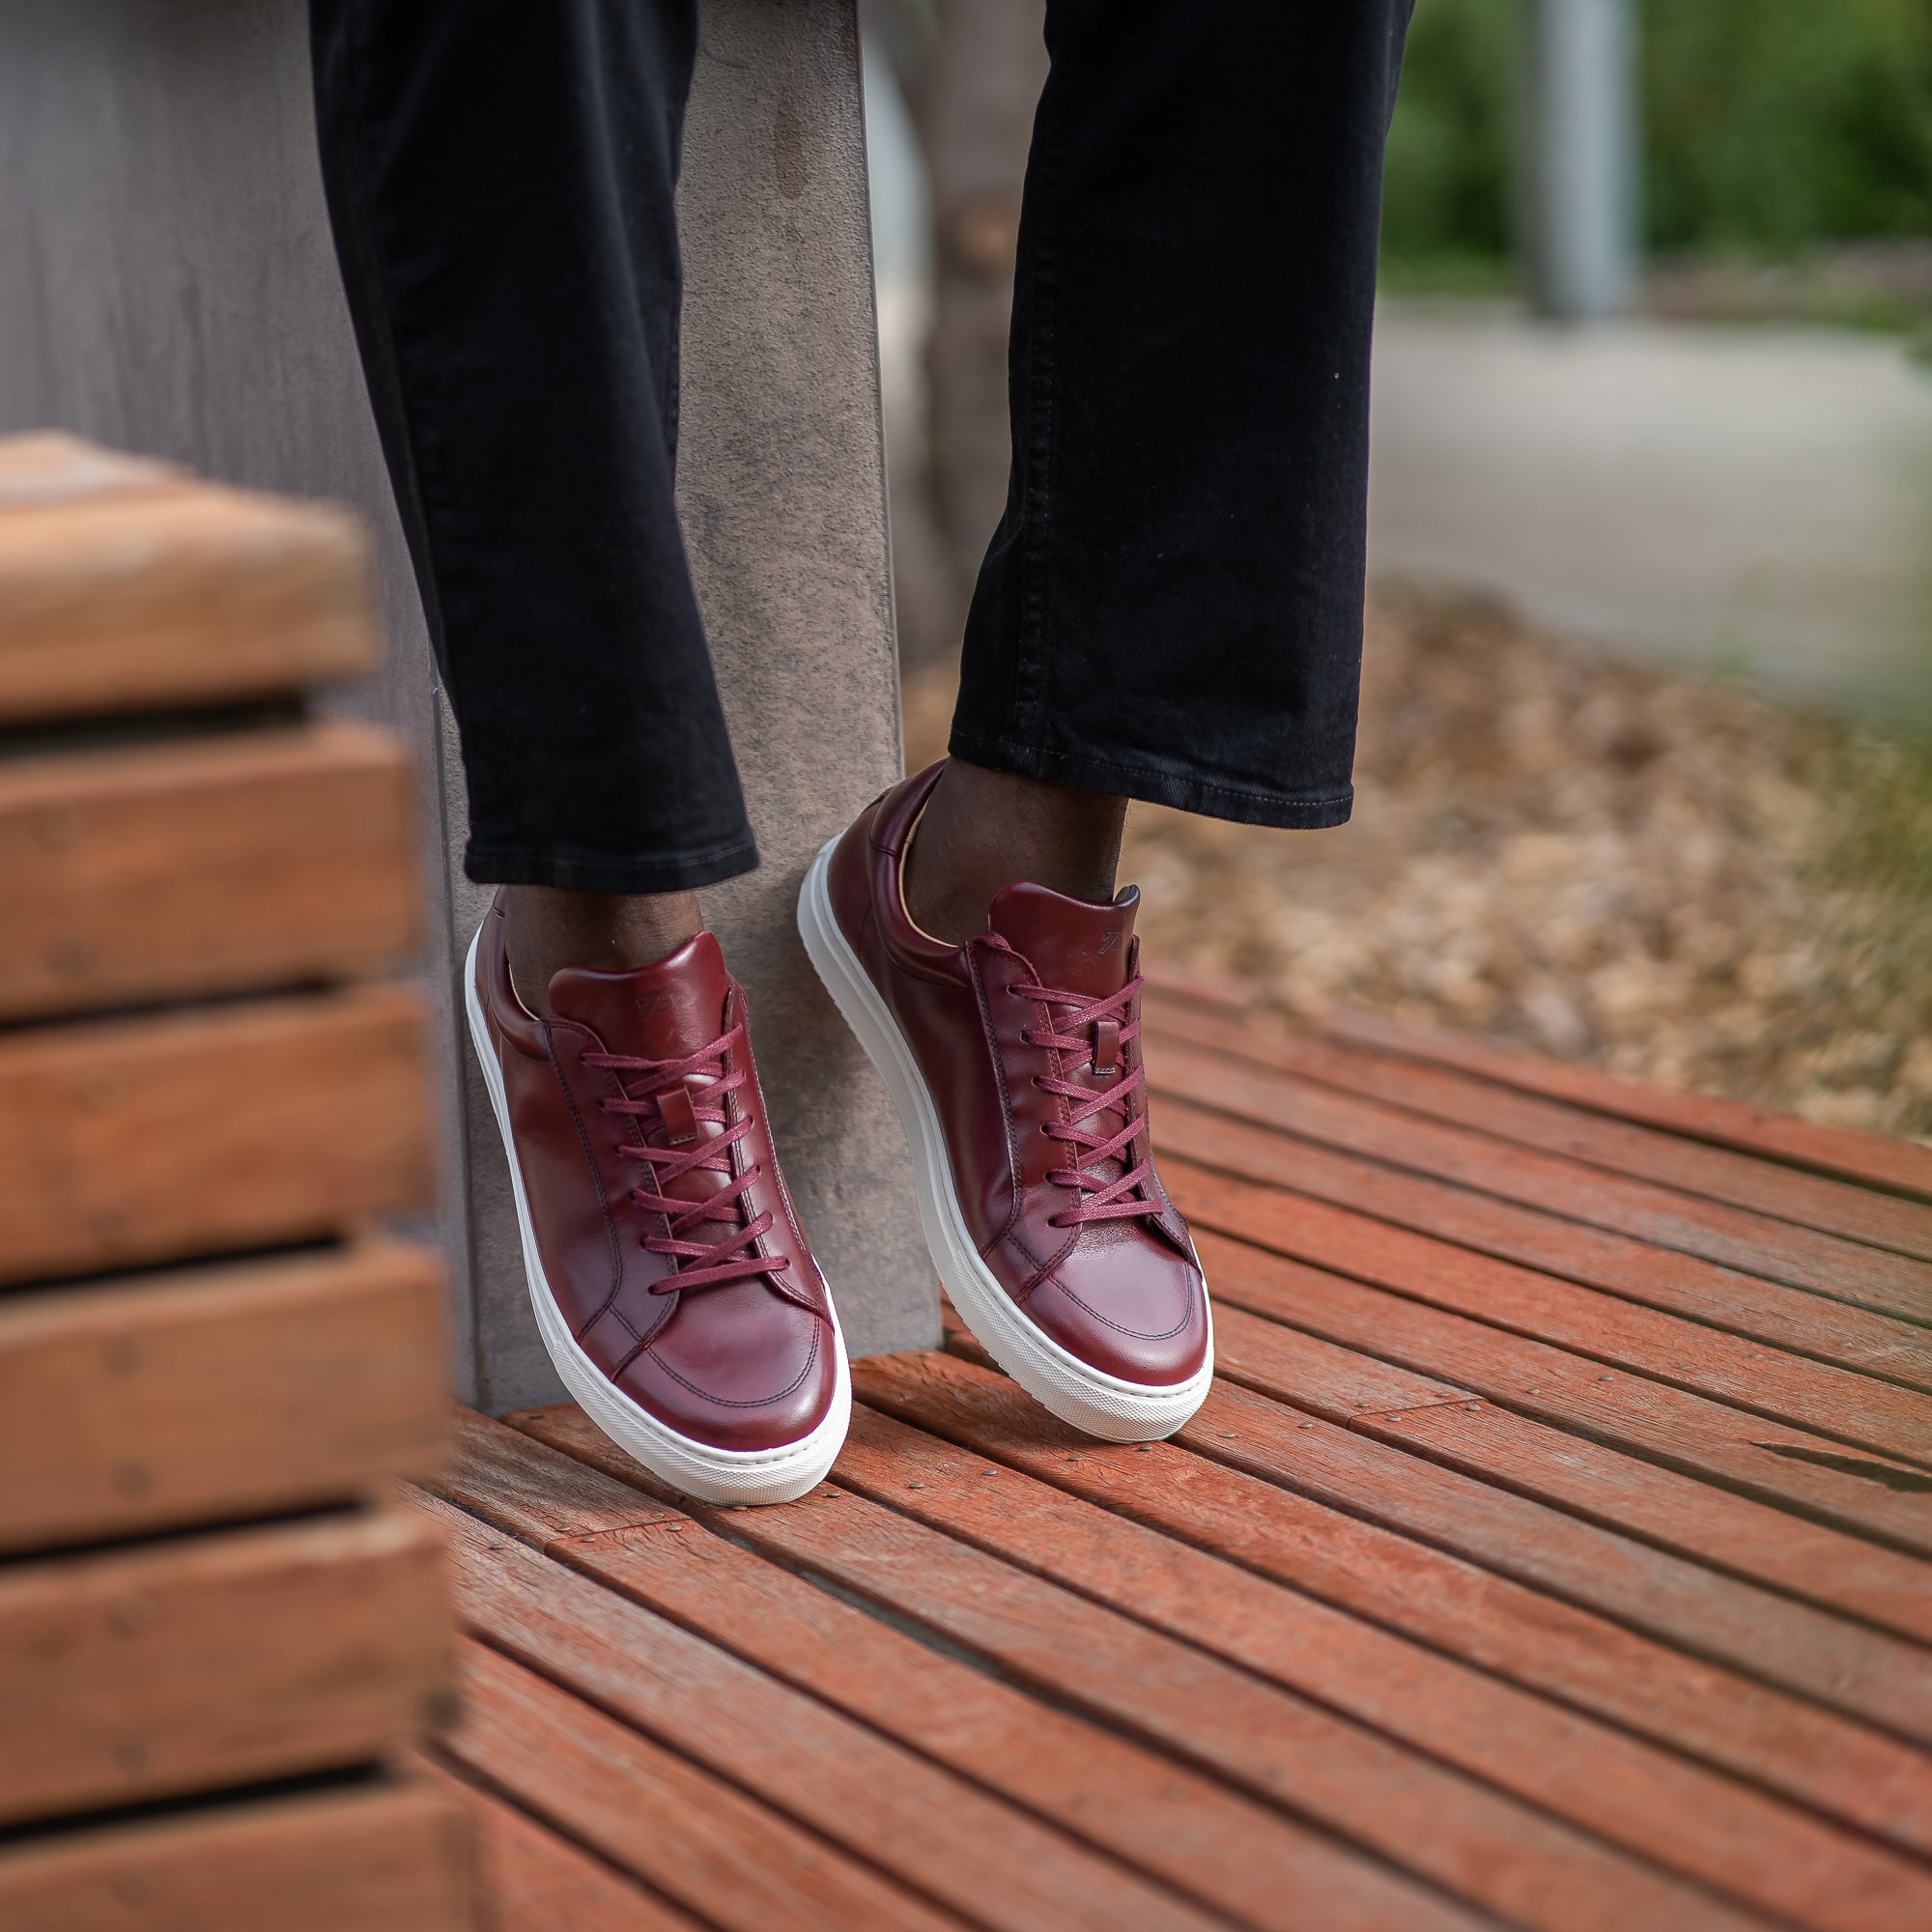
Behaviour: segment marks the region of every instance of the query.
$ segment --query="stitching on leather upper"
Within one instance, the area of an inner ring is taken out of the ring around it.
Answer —
[[[1150,1341],[1169,1340],[1187,1327],[1192,1318],[1191,1293],[1179,1321],[1167,1331],[1143,1331],[1131,1329],[1100,1313],[1072,1291],[1064,1280],[1056,1276],[1054,1283],[1067,1298],[1094,1320],[1118,1333],[1131,1338]]]
[[[965,950],[967,970],[981,1020],[983,1040],[987,1047],[1005,1122],[1008,1162],[1012,1197],[1011,1207],[999,1231],[980,1245],[980,1255],[1006,1238],[1016,1227],[1022,1215],[1024,1199],[1014,1120],[1009,1084],[998,1043],[997,1028],[991,1014],[990,1004],[980,968],[977,945],[969,945]]]
[[[635,1337],[638,1332],[613,1306],[623,1282],[623,1260],[621,1239],[595,1153],[555,1048],[554,1030],[565,1028],[586,1038],[594,1038],[589,1030],[572,1021],[558,1021],[553,1016],[542,1021],[550,1060],[592,1178],[611,1242],[612,1284],[605,1301],[578,1326],[573,1335],[582,1344],[582,1337],[607,1311],[615,1312],[618,1319]]]
[[[761,1407],[781,1401],[799,1388],[810,1374],[818,1352],[821,1324],[814,1320],[810,1345],[804,1364],[793,1381],[775,1394],[755,1399],[729,1399],[711,1394],[682,1376],[653,1350],[648,1350],[654,1363],[668,1377],[701,1400],[718,1406],[748,1408]]]
[[[771,1140],[768,1118],[755,1055],[752,1050],[747,1017],[746,1061],[750,1086],[755,1101],[754,1134],[764,1150],[764,1163],[800,1256],[809,1257],[811,1267],[824,1287],[823,1276],[806,1240]],[[800,1293],[793,1294],[767,1278],[767,1286],[786,1300],[818,1316],[824,1313],[809,1296],[810,1291],[799,1268],[787,1269],[786,1274],[800,1273]],[[764,1236],[760,1236],[756,1245],[759,1253],[766,1252]],[[743,1000],[742,992],[734,983],[733,1000]]]

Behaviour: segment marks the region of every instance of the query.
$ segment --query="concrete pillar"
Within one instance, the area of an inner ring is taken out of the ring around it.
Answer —
[[[1532,296],[1537,312],[1561,320],[1586,320],[1625,313],[1636,302],[1640,258],[1640,132],[1634,0],[1530,0],[1528,142],[1524,202]]]
[[[442,1000],[440,1042],[449,1153],[441,1232],[453,1264],[458,1389],[494,1409],[558,1394],[528,1318],[501,1159],[458,1028],[453,974],[484,898],[445,858],[462,844],[462,793],[337,277],[315,157],[302,0],[8,0],[0,24],[0,431],[54,425],[250,485],[355,502],[375,529],[391,656],[381,691],[364,698],[421,746],[432,982]],[[706,0],[680,208],[688,254],[680,499],[690,550],[766,866],[708,896],[709,912],[751,996],[778,1144],[857,1352],[926,1344],[938,1335],[932,1274],[918,1235],[906,1154],[887,1100],[813,980],[795,937],[791,899],[810,853],[899,771],[899,753],[856,32],[851,0]]]

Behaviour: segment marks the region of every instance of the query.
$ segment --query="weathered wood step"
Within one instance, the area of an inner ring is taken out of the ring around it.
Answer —
[[[140,1019],[100,1020],[0,1034],[0,1283],[67,1275],[337,1235],[370,1217],[420,1208],[432,1194],[423,1010],[417,994],[398,986],[366,987]]]
[[[297,693],[309,685],[365,674],[376,662],[366,546],[358,520],[335,506],[285,500],[219,487],[176,474],[132,471],[122,459],[65,452],[34,438],[35,449],[0,444],[0,725],[231,702]]]
[[[0,1847],[0,1923],[15,1932],[469,1932],[472,1866],[468,1820],[459,1801],[425,1782],[215,1806]],[[552,1932],[573,1921],[552,1920]]]
[[[0,1823],[111,1806],[381,1759],[433,1723],[450,1692],[449,1619],[441,1536],[414,1511],[395,1506],[21,1563],[0,1572]]]
[[[22,757],[0,763],[0,1020],[349,978],[389,969],[410,957],[418,932],[412,760],[388,733],[341,723],[114,750]]]
[[[344,1250],[0,1296],[0,1404],[9,1450],[0,1460],[0,1550],[14,1550],[346,1501],[389,1475],[423,1476],[440,1464],[444,1449],[442,1267],[430,1250],[372,1241]]]

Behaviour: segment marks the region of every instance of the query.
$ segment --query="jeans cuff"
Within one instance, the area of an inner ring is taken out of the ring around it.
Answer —
[[[759,862],[755,841],[749,829],[732,842],[691,855],[627,855],[595,853],[578,849],[511,847],[469,840],[463,866],[468,878],[479,884],[535,885],[574,891],[618,894],[662,894],[697,889],[753,871]]]
[[[1227,821],[1281,829],[1328,829],[1348,822],[1353,802],[1352,786],[1310,791],[1220,782],[1203,776],[1090,753],[1047,749],[1008,738],[983,738],[953,728],[948,750],[967,762]]]

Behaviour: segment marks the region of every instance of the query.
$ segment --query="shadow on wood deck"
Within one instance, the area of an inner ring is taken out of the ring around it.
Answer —
[[[427,1504],[451,1529],[464,1622],[468,1708],[433,1762],[473,1804],[504,1932],[713,1926],[1278,1927],[1925,1927],[1932,1914],[1932,1153],[1457,1041],[1342,1020],[1321,1037],[1269,1035],[1211,992],[1169,984],[1148,999],[1163,1172],[1198,1233],[1217,1306],[1220,1383],[1174,1442],[1121,1449],[1073,1437],[981,1363],[972,1342],[860,1364],[853,1435],[830,1484],[787,1507],[725,1514],[668,1498],[568,1406],[465,1423],[459,1469]]]

